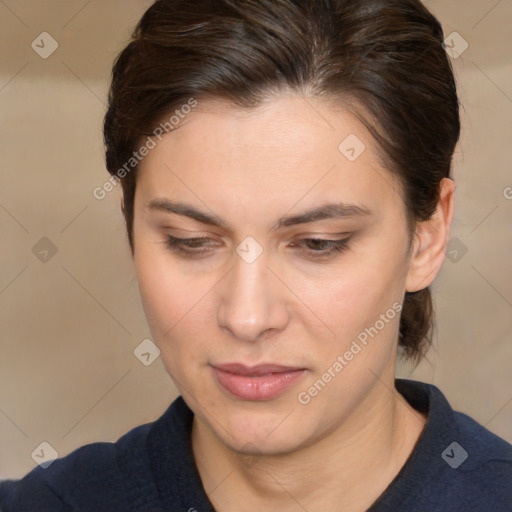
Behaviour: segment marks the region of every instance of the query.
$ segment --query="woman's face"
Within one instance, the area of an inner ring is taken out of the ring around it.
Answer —
[[[353,417],[366,415],[389,390],[384,383],[393,383],[399,317],[409,266],[409,239],[405,211],[398,183],[380,164],[371,137],[354,118],[318,100],[282,95],[249,112],[217,102],[201,102],[174,131],[165,136],[142,162],[137,179],[134,224],[135,263],[142,299],[154,341],[160,349],[163,363],[198,420],[209,427],[223,443],[239,451],[253,445],[264,454],[287,452],[315,442]]]

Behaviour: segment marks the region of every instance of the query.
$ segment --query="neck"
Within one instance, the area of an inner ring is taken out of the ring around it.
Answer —
[[[222,443],[205,423],[194,416],[192,432],[192,445],[197,466],[204,487],[213,505],[218,512],[244,511],[263,509],[278,509],[284,511],[305,509],[309,512],[338,509],[341,502],[346,512],[366,510],[382,493],[404,465],[423,429],[426,419],[411,407],[395,389],[393,376],[390,383],[377,380],[371,391],[349,418],[322,438],[291,453],[258,457],[242,456]]]

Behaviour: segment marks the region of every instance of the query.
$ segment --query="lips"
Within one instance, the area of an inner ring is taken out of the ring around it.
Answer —
[[[217,381],[223,389],[238,398],[245,400],[259,401],[266,400],[270,400],[278,396],[291,386],[306,373],[306,369],[273,364],[263,364],[251,367],[238,363],[232,363],[212,366]]]

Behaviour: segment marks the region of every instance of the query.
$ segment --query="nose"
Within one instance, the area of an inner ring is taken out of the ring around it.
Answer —
[[[254,262],[248,263],[238,256],[235,256],[234,268],[223,282],[224,284],[221,295],[217,316],[218,323],[221,328],[228,331],[239,340],[253,342],[263,337],[283,330],[289,322],[289,313],[287,309],[285,291],[283,287],[267,267],[265,253]]]

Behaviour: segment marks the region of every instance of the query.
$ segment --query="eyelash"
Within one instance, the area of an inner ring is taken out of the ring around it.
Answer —
[[[203,255],[209,252],[209,249],[205,249],[204,247],[194,248],[189,245],[193,244],[213,242],[213,238],[205,237],[183,239],[167,235],[165,242],[166,247],[179,255],[188,256],[198,256]],[[319,242],[328,246],[328,250],[323,251],[308,249],[304,251],[313,259],[318,259],[333,256],[337,253],[341,253],[348,248],[348,239],[336,240],[330,240],[318,238],[305,238],[299,241],[302,242]]]

